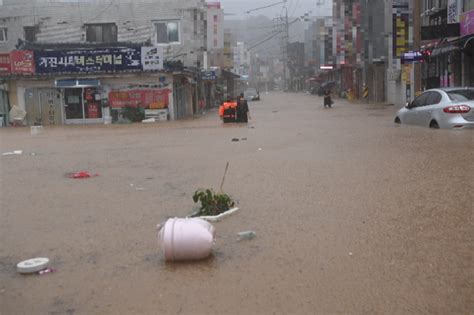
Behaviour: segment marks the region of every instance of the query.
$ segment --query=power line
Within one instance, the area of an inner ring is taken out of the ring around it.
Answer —
[[[271,44],[266,46],[264,44],[264,47],[261,47],[257,50],[253,52],[258,53],[268,52],[268,50],[273,49],[279,48],[278,43],[272,42],[273,43],[269,43]]]
[[[255,48],[272,39],[278,35],[282,33],[282,31],[279,31],[275,33],[262,41],[261,42],[254,45],[248,48],[248,50],[250,50]]]
[[[245,13],[249,14],[249,13],[260,10],[272,7],[277,5],[286,3],[286,0],[284,0],[282,1],[268,5],[252,9],[245,11]]]
[[[291,14],[293,17],[298,7],[299,1],[300,0],[297,0],[296,3],[295,7],[292,14]]]
[[[265,29],[269,28],[273,28],[276,26],[274,25],[263,25],[265,26],[251,27],[247,27],[247,30]]]
[[[272,35],[276,32],[279,32],[274,30],[272,31],[259,36],[258,38],[254,38],[246,41],[249,45],[255,44],[255,43],[260,41],[271,35]]]

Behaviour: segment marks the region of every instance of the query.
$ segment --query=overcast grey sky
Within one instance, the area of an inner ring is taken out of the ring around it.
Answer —
[[[284,12],[282,9],[284,5],[282,4],[269,8],[256,11],[249,14],[245,13],[248,10],[261,7],[280,2],[283,2],[280,0],[220,0],[223,9],[225,14],[231,13],[236,15],[227,15],[225,19],[244,18],[251,15],[264,15],[270,18],[272,18]],[[310,15],[315,16],[327,16],[331,15],[332,9],[332,0],[287,0],[286,5],[288,8],[288,14],[292,17],[300,16],[311,11]],[[212,2],[212,0],[207,0],[207,2]]]

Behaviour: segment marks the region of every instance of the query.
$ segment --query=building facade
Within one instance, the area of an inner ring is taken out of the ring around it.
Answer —
[[[250,69],[251,56],[244,42],[237,42],[233,49],[234,68],[233,72],[238,75],[245,77],[248,77]]]
[[[327,65],[331,65],[335,64],[335,61],[333,53],[333,21],[332,17],[326,17],[324,18],[318,18],[310,20],[304,35],[305,40],[304,45],[304,58],[305,66],[310,67],[316,72],[320,69],[320,66]]]
[[[205,5],[207,5],[207,61],[204,67],[217,67],[223,70],[225,61],[224,58],[224,13],[220,3],[221,2],[209,2]]]
[[[302,91],[304,87],[305,75],[305,71],[304,44],[303,42],[295,42],[288,45],[288,64],[289,76],[288,89],[291,91]]]
[[[8,92],[8,106],[16,105],[27,111],[27,124],[98,123],[127,107],[167,110],[168,119],[179,119],[198,113],[204,98],[202,84],[204,54],[207,50],[207,6],[203,0],[182,1],[138,0],[133,2],[120,0],[108,1],[69,2],[38,0],[9,1],[5,0],[0,11],[0,60],[4,66],[0,66],[0,75],[3,87],[2,94]]]
[[[474,1],[452,0],[446,0],[444,1],[424,1],[421,6],[422,14],[421,38],[422,52],[427,57],[422,67],[422,88],[425,89],[441,87],[464,86],[474,86]]]

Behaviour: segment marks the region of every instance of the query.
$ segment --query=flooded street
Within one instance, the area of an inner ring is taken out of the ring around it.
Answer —
[[[397,108],[351,104],[337,99],[333,109],[323,109],[321,98],[304,94],[262,93],[262,101],[249,103],[252,120],[248,125],[222,125],[214,111],[198,119],[153,125],[71,126],[45,128],[42,134],[32,137],[28,128],[0,129],[1,152],[23,150],[23,155],[1,156],[0,285],[0,314],[360,314],[375,313],[398,314],[469,314],[474,308],[474,218],[473,214],[474,134],[471,130],[453,131],[394,125],[393,118]],[[223,190],[238,200],[240,212],[216,224],[217,238],[212,259],[196,263],[166,264],[158,248],[156,225],[171,216],[187,216],[193,209],[192,195],[197,188],[219,187],[227,160],[230,165]],[[57,272],[45,275],[22,276],[16,273],[15,266],[20,260],[48,256]],[[82,180],[68,179],[65,173],[87,170],[100,176]],[[238,242],[236,232],[254,230],[257,238]],[[237,142],[231,138],[248,138]]]

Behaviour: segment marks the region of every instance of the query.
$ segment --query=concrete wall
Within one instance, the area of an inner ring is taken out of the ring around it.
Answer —
[[[141,43],[149,41],[155,45],[155,36],[154,21],[169,20],[179,20],[181,36],[179,44],[165,46],[165,57],[172,58],[177,55],[181,55],[186,66],[196,66],[202,64],[202,51],[206,49],[206,32],[205,23],[207,16],[204,0],[175,1],[167,0],[159,0],[143,2],[139,1],[116,1],[101,3],[47,3],[40,5],[25,4],[3,5],[0,11],[0,27],[8,27],[8,41],[0,44],[0,51],[9,51],[14,49],[19,39],[24,39],[24,26],[38,26],[37,42],[46,43],[84,43],[86,39],[86,31],[84,25],[92,23],[116,23],[119,42],[130,42]]]

